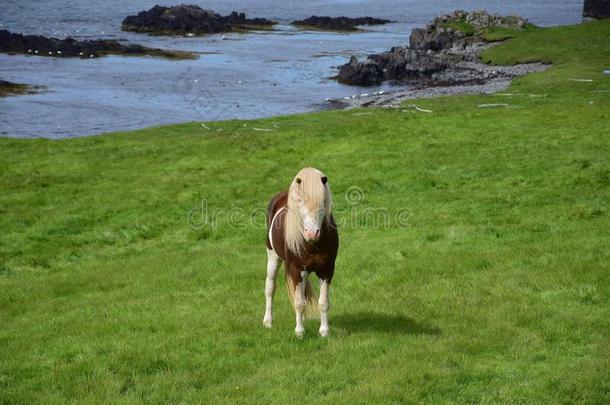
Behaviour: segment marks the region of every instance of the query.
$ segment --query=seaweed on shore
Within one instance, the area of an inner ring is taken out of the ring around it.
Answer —
[[[14,95],[33,94],[37,92],[41,88],[38,86],[33,86],[21,83],[16,83],[3,80],[0,80],[0,97],[5,97]]]
[[[82,41],[71,38],[62,39],[52,38],[36,35],[27,35],[0,30],[0,52],[27,54],[51,57],[71,57],[90,58],[108,55],[153,56],[171,59],[197,59],[197,54],[191,52],[167,50],[156,48],[150,48],[136,44],[124,44],[114,40],[88,40]]]

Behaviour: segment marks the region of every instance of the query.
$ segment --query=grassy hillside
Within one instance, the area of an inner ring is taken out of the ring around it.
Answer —
[[[411,101],[432,114],[413,109],[336,111],[261,120],[187,124],[61,141],[0,139],[0,403],[118,402],[282,403],[307,400],[329,403],[495,403],[499,402],[610,403],[610,76],[601,72],[610,67],[610,20],[569,27],[530,30],[483,55],[488,62],[547,61],[556,64],[549,71],[520,78],[504,94]],[[277,288],[273,330],[262,327],[266,254],[260,212],[274,192],[284,189],[300,167],[312,165],[326,172],[335,196],[342,243],[331,293],[331,338],[318,338],[316,321],[308,321],[304,340],[294,338],[294,317],[283,288]],[[210,222],[201,224],[201,206],[207,204]],[[483,109],[480,104],[507,104]]]

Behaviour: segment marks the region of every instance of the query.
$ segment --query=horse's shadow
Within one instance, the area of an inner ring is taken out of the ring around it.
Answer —
[[[398,334],[411,334],[440,335],[442,331],[438,328],[420,323],[411,318],[402,315],[371,312],[366,311],[352,314],[338,314],[330,319],[331,323],[331,327],[335,327],[343,330],[349,334],[361,332],[376,332]]]

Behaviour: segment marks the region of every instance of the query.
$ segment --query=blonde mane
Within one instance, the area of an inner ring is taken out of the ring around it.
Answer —
[[[285,233],[285,241],[289,249],[296,255],[300,255],[303,249],[305,242],[303,235],[303,220],[299,210],[299,206],[298,199],[301,198],[307,209],[311,213],[317,213],[321,209],[325,209],[324,226],[328,223],[331,214],[332,198],[328,182],[325,185],[322,181],[324,174],[316,168],[304,168],[296,175],[291,184],[288,193]],[[297,179],[300,179],[300,183],[297,183]]]

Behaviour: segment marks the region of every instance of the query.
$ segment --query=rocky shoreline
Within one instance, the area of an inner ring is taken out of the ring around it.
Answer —
[[[396,47],[386,52],[370,55],[362,63],[353,55],[349,62],[339,68],[338,80],[344,84],[364,86],[378,85],[386,81],[396,84],[407,85],[409,89],[386,93],[354,95],[330,102],[334,105],[348,107],[371,106],[395,106],[403,99],[466,93],[474,93],[499,91],[507,87],[512,78],[528,73],[544,70],[549,66],[539,63],[510,66],[493,66],[482,63],[479,57],[482,51],[498,44],[498,41],[491,42],[485,38],[489,30],[506,30],[505,35],[509,35],[511,31],[522,31],[527,25],[527,20],[519,17],[503,17],[480,11],[469,13],[458,10],[451,14],[437,17],[423,28],[413,30],[409,39],[409,45]]]
[[[250,28],[271,28],[276,22],[262,18],[256,18],[252,19],[246,18],[245,14],[234,11],[229,16],[222,16],[210,10],[203,9],[195,5],[182,5],[171,7],[166,7],[157,5],[146,11],[142,11],[135,15],[126,17],[122,23],[122,30],[159,35],[199,35],[237,31]]]
[[[452,82],[423,82],[417,85],[411,85],[399,90],[356,94],[339,99],[328,100],[332,108],[351,108],[368,107],[395,108],[400,106],[402,102],[406,100],[465,94],[489,94],[499,92],[508,88],[514,78],[530,73],[539,72],[549,69],[550,65],[539,63],[520,64],[508,66],[492,66],[481,63],[476,65],[469,65],[470,69],[476,68],[479,72],[482,78],[458,83]]]
[[[421,29],[414,29],[409,39],[409,46],[397,46],[386,52],[370,55],[362,63],[353,55],[349,62],[339,68],[338,80],[344,84],[364,86],[376,85],[385,81],[403,82],[409,84],[417,84],[425,81],[442,83],[447,82],[461,83],[479,79],[481,73],[476,69],[471,69],[469,64],[478,62],[481,50],[489,46],[489,42],[485,38],[485,30],[492,28],[497,29],[522,30],[528,21],[519,17],[502,17],[480,12],[469,13],[458,10],[452,14],[438,17]],[[492,71],[486,79],[494,76]]]
[[[371,25],[379,25],[393,22],[386,19],[381,19],[370,17],[360,17],[356,18],[346,17],[338,17],[318,16],[312,15],[312,16],[303,20],[297,20],[292,22],[291,25],[303,28],[313,28],[322,30],[339,31],[358,31],[358,26]]]
[[[53,57],[69,57],[92,58],[111,54],[118,55],[141,56],[155,56],[173,59],[194,59],[198,56],[192,53],[180,51],[173,51],[154,48],[150,48],[134,44],[123,44],[117,41],[111,40],[91,40],[81,41],[71,38],[63,39],[50,38],[37,35],[26,35],[10,32],[6,30],[0,30],[0,52],[7,53],[14,53]]]

